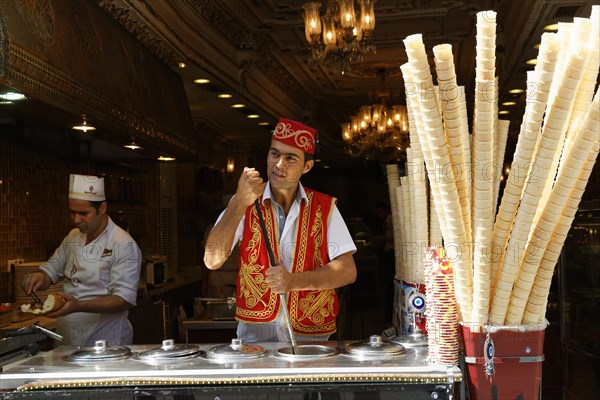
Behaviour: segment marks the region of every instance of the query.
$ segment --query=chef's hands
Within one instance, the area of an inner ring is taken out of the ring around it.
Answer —
[[[265,271],[266,275],[266,282],[274,293],[286,293],[292,290],[293,274],[288,272],[281,264],[277,264],[279,265],[272,266]]]
[[[264,191],[265,184],[260,176],[259,172],[252,168],[245,167],[239,179],[236,193],[234,198],[241,202],[246,206],[250,206]]]
[[[51,283],[50,279],[46,272],[42,271],[37,271],[25,275],[21,285],[24,292],[28,295],[35,291],[42,291],[48,289]],[[64,293],[57,293],[57,295],[63,297],[67,302],[58,310],[46,314],[44,315],[50,318],[55,318],[69,314],[75,311],[78,305],[78,300],[72,295]],[[43,302],[46,299],[42,299]]]
[[[51,285],[51,281],[48,275],[43,271],[37,271],[30,274],[26,274],[23,278],[21,285],[22,288],[27,295],[30,295],[32,291],[38,291],[45,290]]]
[[[46,314],[47,317],[51,318],[55,318],[67,315],[76,312],[79,304],[79,300],[72,295],[65,293],[56,293],[65,299],[66,303],[59,309],[55,311]]]

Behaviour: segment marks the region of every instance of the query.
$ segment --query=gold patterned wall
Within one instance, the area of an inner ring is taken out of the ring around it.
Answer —
[[[197,152],[193,131],[193,125],[183,85],[179,76],[105,13],[95,2],[87,0],[1,0],[0,5],[0,82],[48,104],[76,115],[84,113],[110,131],[127,139],[137,135],[176,155],[194,157]]]

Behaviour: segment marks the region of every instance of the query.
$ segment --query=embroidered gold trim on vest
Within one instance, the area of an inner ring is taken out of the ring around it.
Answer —
[[[251,206],[247,211],[244,229],[250,231],[243,236],[240,257],[240,270],[238,280],[238,306],[236,310],[236,319],[250,323],[270,322],[275,319],[280,308],[279,296],[271,292],[265,282],[265,271],[269,265],[266,248],[262,242],[262,234],[255,209]],[[294,234],[295,240],[291,254],[290,271],[296,273],[318,269],[328,262],[327,233],[327,225],[333,206],[331,197],[311,190],[305,190],[309,201],[301,203],[296,228]],[[334,333],[336,329],[335,320],[338,308],[335,290],[303,290],[289,292],[287,301],[294,331],[307,335],[321,335]],[[267,229],[277,259],[279,259],[279,240],[277,226],[271,202],[267,199],[261,204]]]
[[[321,334],[335,331],[334,301],[335,291],[329,290],[303,292],[304,297],[300,297],[301,292],[293,292],[288,295],[292,318],[292,325],[295,330],[307,334]],[[297,228],[301,233],[296,232],[296,238],[304,238],[297,241],[297,247],[290,270],[296,272],[303,272],[306,261],[309,242],[314,256],[310,262],[315,266],[311,269],[318,269],[324,265],[322,251],[322,247],[324,234],[323,213],[321,205],[313,200],[314,192],[310,191],[307,195],[309,201],[300,214]],[[323,325],[327,317],[334,318],[329,324]],[[314,210],[314,218],[311,222],[311,214]]]
[[[312,322],[319,325],[323,324],[325,317],[330,316],[333,312],[333,299],[331,290],[324,290],[322,291],[316,291],[309,294],[299,302],[299,309],[304,312],[304,316],[300,322],[307,318]]]
[[[260,251],[262,243],[262,233],[258,219],[254,218],[250,222],[251,237],[244,251],[248,254],[248,263],[244,263],[244,259],[241,260],[239,272],[239,290],[238,301],[243,301],[243,307],[236,307],[236,313],[249,318],[268,319],[274,312],[277,306],[277,298],[276,294],[270,293],[267,303],[264,299],[266,294],[269,290],[268,284],[265,281],[264,269],[268,268],[268,263],[264,266],[256,263],[259,259]],[[267,207],[268,210],[265,215],[267,229],[273,226],[270,220],[271,218],[270,207]],[[259,311],[249,309],[255,309],[260,302],[262,306]],[[256,210],[253,209],[253,214],[256,215]]]

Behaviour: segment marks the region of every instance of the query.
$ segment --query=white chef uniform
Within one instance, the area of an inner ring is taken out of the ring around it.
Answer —
[[[63,241],[50,259],[40,269],[48,274],[53,283],[64,278],[64,292],[71,294],[80,300],[88,300],[110,295],[117,295],[130,304],[135,306],[142,258],[141,252],[133,238],[109,218],[107,227],[96,239],[86,245],[86,235],[74,228]],[[76,346],[92,346],[96,340],[106,340],[109,345],[117,345],[132,344],[133,330],[127,318],[128,310],[114,313],[92,313],[80,312],[57,318],[56,332],[64,337],[63,344],[70,344]]]

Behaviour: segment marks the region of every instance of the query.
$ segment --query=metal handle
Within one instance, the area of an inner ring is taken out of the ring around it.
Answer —
[[[49,337],[56,340],[61,341],[63,340],[63,336],[45,328],[40,326],[36,324],[35,327],[40,331],[45,334]]]
[[[40,332],[53,339],[62,341],[64,337],[52,331],[40,326],[36,323],[28,326],[22,328],[5,330],[0,331],[0,336],[10,337],[19,336],[29,335],[34,334]]]
[[[272,265],[276,265],[276,262],[273,250],[269,240],[268,234],[266,228],[266,226],[260,205],[259,198],[257,198],[254,203],[255,208],[257,212],[261,229],[264,237],[265,237],[265,242],[271,266]]]
[[[255,208],[257,212],[261,228],[264,238],[271,266],[272,265],[276,265],[276,262],[273,250],[271,245],[269,239],[260,204],[258,197],[254,203]],[[294,333],[293,330],[290,316],[288,311],[287,306],[286,294],[280,292],[280,300],[284,315],[285,323],[287,327],[292,347],[292,350],[295,355],[299,354],[298,351]]]

